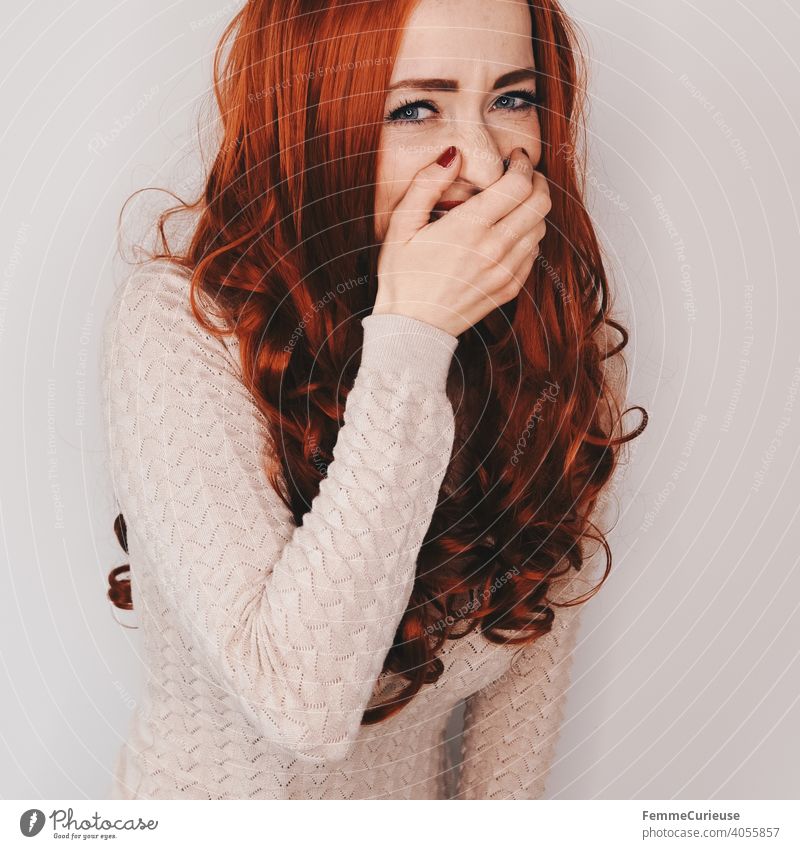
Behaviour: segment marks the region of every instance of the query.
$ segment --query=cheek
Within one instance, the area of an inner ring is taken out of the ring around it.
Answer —
[[[529,151],[536,168],[539,164],[543,153],[542,132],[541,124],[538,117],[533,123],[533,127],[531,133],[531,148],[525,147]]]
[[[531,147],[523,145],[530,155],[535,169],[541,164],[541,159],[543,151],[543,146],[540,137],[537,135],[530,140]]]
[[[518,119],[516,126],[504,127],[498,132],[508,132],[504,137],[504,148],[510,151],[514,146],[523,146],[529,154],[535,167],[539,165],[543,153],[542,132],[539,119],[537,117],[532,119]]]

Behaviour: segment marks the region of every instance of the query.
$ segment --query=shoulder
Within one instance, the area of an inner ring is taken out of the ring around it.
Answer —
[[[144,317],[160,307],[166,309],[166,314],[179,319],[186,311],[182,307],[188,308],[190,279],[189,273],[175,263],[160,259],[150,260],[135,267],[115,290],[108,312],[108,324],[114,324],[124,318],[139,316]]]
[[[192,311],[190,301],[191,275],[188,270],[174,262],[163,259],[147,261],[136,266],[115,290],[107,311],[104,326],[104,349],[106,353],[116,345],[123,344],[142,346],[149,342],[162,345],[166,349],[172,349],[183,340],[190,339],[223,351],[228,347],[198,323]]]
[[[115,291],[105,317],[102,338],[103,372],[106,378],[113,376],[115,385],[125,383],[125,375],[135,371],[137,381],[141,383],[168,373],[177,381],[186,380],[190,374],[203,378],[231,380],[240,376],[236,338],[219,338],[198,322],[191,308],[190,295],[191,273],[171,261],[151,260],[136,266]]]
[[[245,441],[241,434],[246,433],[248,450],[259,440],[267,436],[265,418],[243,380],[236,335],[220,337],[199,323],[191,308],[190,295],[191,273],[167,261],[149,261],[136,267],[115,291],[103,326],[100,376],[108,426],[118,426],[121,439],[128,439],[132,433],[161,433],[167,419],[173,428],[183,426],[192,433],[198,419],[202,421],[207,435],[227,433],[226,446]],[[202,308],[202,314],[216,325],[215,317]]]

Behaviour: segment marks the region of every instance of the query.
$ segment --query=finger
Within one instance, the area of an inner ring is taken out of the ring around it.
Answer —
[[[516,242],[509,247],[502,264],[506,269],[511,270],[515,268],[527,258],[531,258],[535,259],[540,253],[540,245],[546,233],[546,223],[541,220],[533,229],[516,240]]]
[[[511,154],[508,168],[504,175],[478,194],[464,202],[452,211],[458,213],[458,217],[473,217],[482,221],[486,227],[490,227],[514,209],[532,193],[533,164],[527,154],[523,153],[521,148],[514,148]]]
[[[509,285],[519,290],[525,288],[531,275],[533,267],[536,261],[536,255],[529,253],[519,258],[519,261],[514,265],[509,282]]]
[[[494,224],[493,229],[509,245],[518,239],[520,234],[527,233],[533,230],[550,212],[552,205],[547,178],[536,170],[533,175],[533,190],[530,196],[505,216]]]
[[[430,222],[431,211],[458,175],[462,162],[461,153],[451,146],[433,162],[419,170],[392,212],[386,234],[386,239],[395,242],[406,242]],[[449,152],[455,154],[450,157],[444,155]]]
[[[526,255],[517,264],[504,271],[504,276],[502,284],[493,290],[492,298],[495,302],[495,308],[512,300],[519,295],[520,291],[527,286],[535,260],[532,255]]]

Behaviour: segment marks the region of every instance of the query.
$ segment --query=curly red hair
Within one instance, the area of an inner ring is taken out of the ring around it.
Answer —
[[[247,3],[226,28],[215,54],[214,83],[223,136],[200,197],[163,211],[158,222],[159,244],[150,256],[170,259],[191,271],[190,303],[196,319],[211,332],[237,335],[244,378],[265,418],[281,456],[265,458],[265,472],[299,527],[325,476],[360,360],[361,323],[376,299],[378,246],[373,235],[374,185],[385,94],[400,39],[416,0],[352,3],[341,0],[274,0]],[[598,242],[582,198],[585,180],[576,151],[583,126],[584,71],[576,64],[578,33],[555,0],[530,1],[534,58],[538,70],[543,154],[538,167],[550,182],[552,207],[538,259],[521,293],[462,334],[446,388],[456,411],[456,441],[435,512],[420,551],[414,589],[383,668],[405,680],[401,693],[365,712],[363,723],[377,722],[397,712],[444,670],[437,653],[447,639],[456,639],[477,628],[493,643],[527,644],[550,631],[554,617],[551,583],[584,563],[586,539],[597,540],[606,551],[605,573],[589,599],[606,579],[613,559],[604,534],[591,517],[618,464],[620,447],[645,429],[647,412],[635,432],[614,438],[622,395],[607,361],[619,362],[629,335],[611,316],[610,293]],[[170,249],[164,223],[180,210],[199,214],[183,251]],[[130,582],[112,570],[109,596],[117,606],[130,608]],[[200,303],[202,291],[215,302],[213,321]],[[117,533],[124,546],[124,518],[118,516]],[[614,330],[621,337],[614,347],[606,342]],[[457,621],[469,629],[455,634]]]

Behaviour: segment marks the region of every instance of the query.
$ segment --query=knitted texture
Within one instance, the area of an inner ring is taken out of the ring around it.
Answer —
[[[388,721],[361,726],[363,711],[398,686],[398,677],[380,673],[412,591],[417,555],[430,523],[454,444],[454,415],[444,388],[458,338],[424,322],[396,314],[365,316],[362,358],[326,476],[299,528],[267,480],[264,462],[275,456],[263,417],[242,382],[237,339],[218,340],[197,324],[188,305],[188,276],[171,263],[156,260],[138,268],[114,295],[103,338],[103,384],[110,468],[117,500],[126,520],[134,609],[138,615],[144,671],[143,689],[115,764],[111,798],[279,799],[288,798],[541,798],[563,710],[578,608],[557,608],[553,631],[526,648],[493,645],[478,633],[444,644],[444,673]],[[461,700],[467,700],[461,774],[448,763],[444,734],[449,714]],[[584,589],[573,578],[566,598]]]

